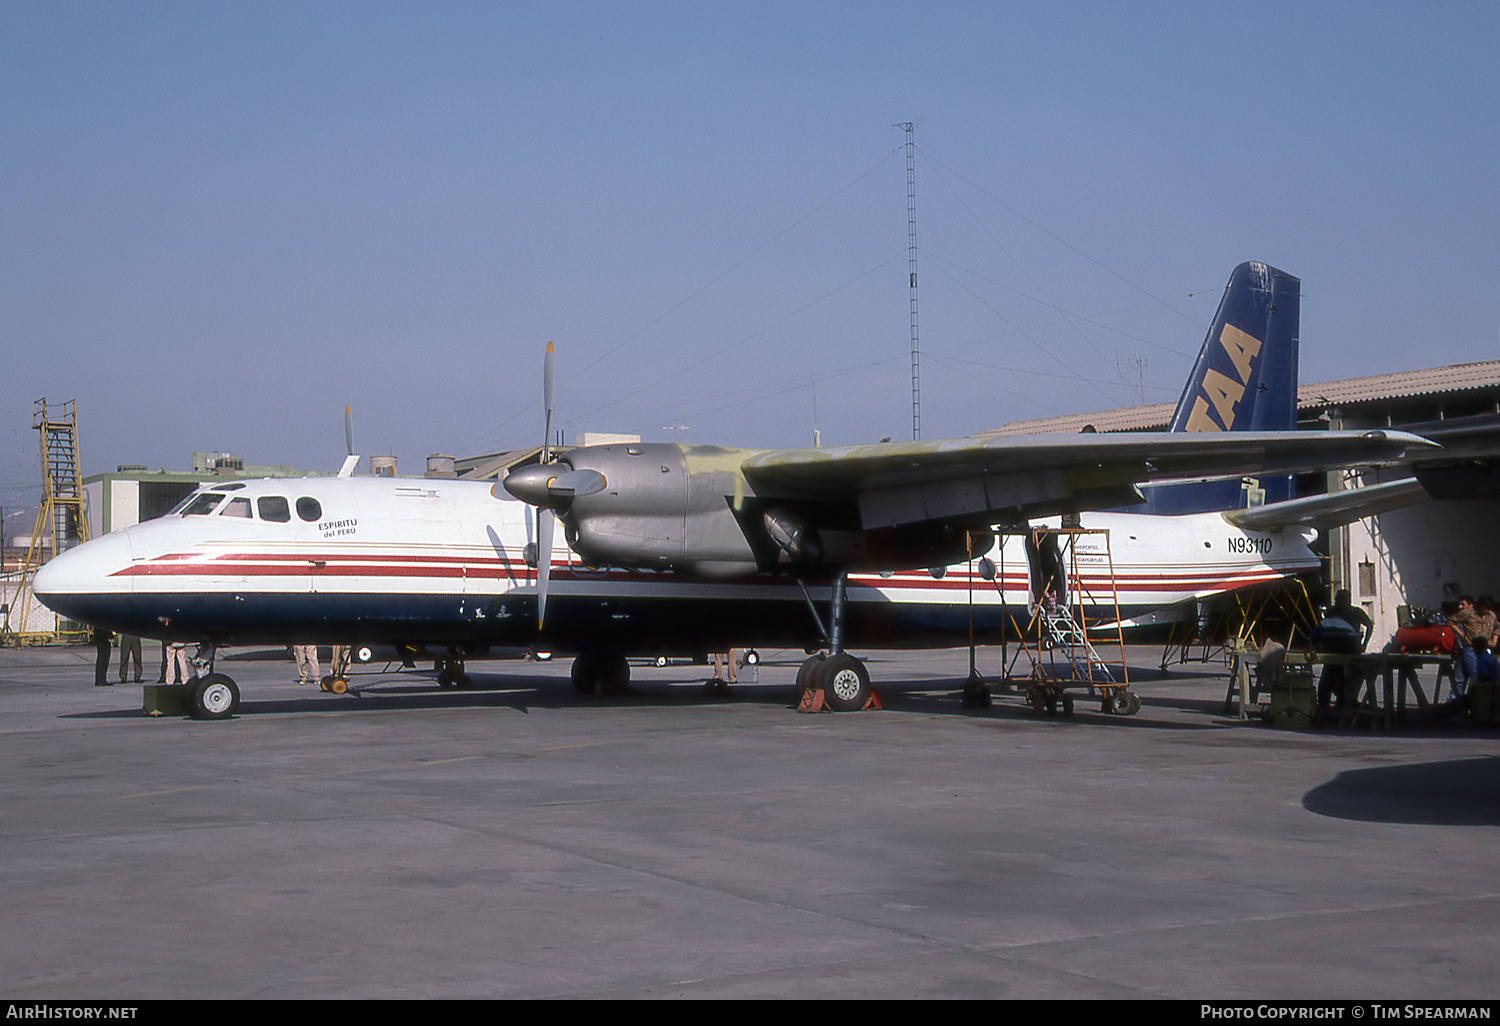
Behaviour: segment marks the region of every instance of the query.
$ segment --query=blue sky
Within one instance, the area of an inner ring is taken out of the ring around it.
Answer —
[[[39,493],[33,399],[78,399],[86,474],[133,462],[183,470],[196,450],[227,450],[249,461],[335,470],[343,454],[342,408],[352,403],[359,451],[396,454],[408,474],[432,451],[468,455],[539,441],[541,353],[548,339],[559,348],[557,423],[567,431],[606,430],[699,442],[775,446],[862,441],[911,435],[904,135],[893,123],[916,123],[924,438],[959,436],[1015,419],[1175,398],[1233,265],[1264,259],[1303,278],[1303,380],[1310,381],[1500,357],[1496,4],[754,3],[8,3],[0,5],[0,502],[11,509]]]

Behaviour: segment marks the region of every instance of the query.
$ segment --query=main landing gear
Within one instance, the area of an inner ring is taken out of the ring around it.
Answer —
[[[604,697],[621,695],[627,690],[629,679],[629,664],[624,654],[592,652],[585,651],[576,656],[571,667],[571,679],[576,690],[582,694]]]
[[[465,671],[465,665],[462,659],[450,657],[436,659],[437,681],[440,687],[447,688],[468,689],[472,687],[472,679]]]
[[[869,673],[863,661],[843,651],[847,573],[841,572],[834,577],[832,589],[830,630],[824,632],[829,642],[829,652],[813,654],[799,669],[796,683],[798,709],[813,711],[818,705],[813,693],[821,692],[823,706],[835,712],[858,711],[870,705],[874,698]],[[816,609],[808,596],[809,608],[817,619]]]

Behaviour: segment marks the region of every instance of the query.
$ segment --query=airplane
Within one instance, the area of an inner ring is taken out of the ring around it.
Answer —
[[[870,674],[849,646],[933,648],[1001,637],[1038,601],[1039,560],[1010,537],[991,560],[995,526],[1023,526],[1067,514],[1118,539],[1113,563],[1125,622],[1141,622],[1163,607],[1314,569],[1312,521],[1363,516],[1375,505],[1411,499],[1375,489],[1245,507],[1247,474],[1286,494],[1276,478],[1304,471],[1395,461],[1436,446],[1399,430],[1294,432],[1299,280],[1263,263],[1245,263],[1234,270],[1169,432],[982,437],[782,451],[673,443],[620,443],[542,452],[540,462],[513,470],[501,483],[350,477],[348,461],[339,478],[239,480],[204,485],[165,516],[96,538],[50,561],[34,578],[36,596],[65,617],[113,630],[199,645],[198,666],[211,671],[215,648],[232,644],[326,643],[450,647],[445,673],[463,683],[462,655],[495,646],[536,647],[574,656],[571,679],[582,693],[618,693],[629,680],[628,656],[693,656],[734,647],[800,647],[813,653],[798,670],[798,690],[818,690],[835,711],[863,708],[870,696]],[[201,718],[229,718],[239,706],[239,688],[226,674],[207,671],[191,686],[191,710]],[[549,342],[543,377],[546,434],[550,434],[555,355]],[[1142,504],[1148,512],[1090,512]],[[565,545],[554,542],[554,518],[564,525]],[[1148,510],[1169,506],[1192,511],[1166,515]]]

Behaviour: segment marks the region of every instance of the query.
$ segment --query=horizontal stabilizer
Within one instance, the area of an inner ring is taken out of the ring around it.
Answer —
[[[1294,499],[1223,513],[1224,519],[1236,527],[1260,531],[1280,529],[1291,526],[1324,528],[1337,526],[1427,500],[1430,495],[1416,479],[1407,479],[1327,494]]]

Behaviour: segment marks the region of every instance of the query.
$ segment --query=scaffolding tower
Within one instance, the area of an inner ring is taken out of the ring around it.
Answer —
[[[43,479],[43,496],[21,574],[15,602],[7,608],[3,634],[18,644],[78,643],[87,639],[87,628],[51,615],[51,629],[37,629],[32,622],[35,599],[31,586],[37,569],[46,561],[88,539],[88,527],[84,509],[77,434],[76,399],[50,406],[45,398],[35,401],[33,429],[38,431]],[[17,609],[13,620],[11,608]]]
[[[1023,628],[1019,617],[1011,622],[1020,639],[1013,655],[1002,634],[1003,685],[1022,691],[1033,709],[1051,715],[1072,713],[1073,701],[1068,689],[1079,689],[1100,701],[1103,712],[1130,716],[1140,709],[1140,700],[1129,688],[1118,594],[1108,530],[1076,527],[1029,527],[998,530],[1000,563],[992,580],[1005,606],[1007,536],[1023,537],[1040,557],[1044,541],[1053,543],[1057,565],[1046,571],[1027,560],[1029,572],[1041,578],[1028,584],[1026,606],[1030,619]],[[967,704],[986,704],[973,663],[971,627],[971,684],[964,695]],[[1095,548],[1089,555],[1088,573],[1083,572],[1080,541],[1092,538]],[[1095,642],[1116,649],[1118,674],[1100,653]],[[1084,615],[1094,609],[1097,622],[1090,626]],[[1024,671],[1018,667],[1023,657],[1029,665]]]

